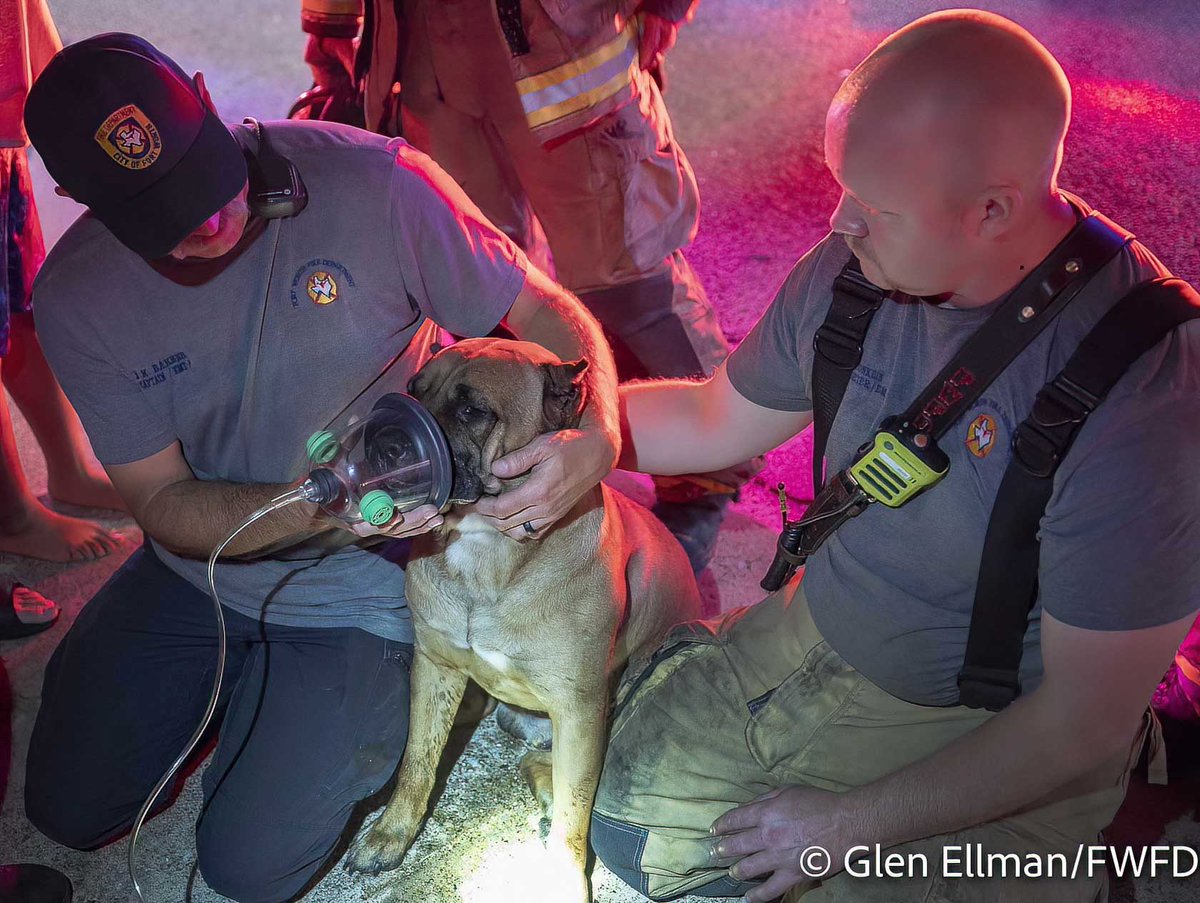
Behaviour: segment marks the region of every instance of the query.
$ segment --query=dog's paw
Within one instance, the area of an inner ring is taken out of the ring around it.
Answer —
[[[371,828],[352,843],[344,861],[344,867],[347,872],[374,875],[394,869],[400,865],[413,837],[407,832],[394,833],[386,831],[377,825]]]

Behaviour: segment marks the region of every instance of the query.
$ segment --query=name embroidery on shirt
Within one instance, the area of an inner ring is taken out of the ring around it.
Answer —
[[[869,393],[886,397],[888,387],[883,381],[884,373],[880,370],[861,365],[851,374],[851,382]]]
[[[181,374],[191,369],[191,362],[186,352],[176,352],[144,368],[137,368],[125,374],[142,389],[148,389],[164,383],[170,378]]]

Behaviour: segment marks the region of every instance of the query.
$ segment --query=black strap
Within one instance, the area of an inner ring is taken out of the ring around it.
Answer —
[[[1013,454],[999,489],[988,526],[977,583],[964,665],[959,676],[960,704],[975,708],[1002,709],[1020,694],[1019,671],[1029,614],[1036,602],[1039,559],[1038,525],[1053,490],[1053,475],[1085,421],[1131,364],[1182,322],[1200,317],[1200,295],[1183,280],[1163,278],[1140,284],[1113,307],[1084,338],[1063,370],[1039,391],[1029,417],[1017,428],[1013,442]]]
[[[1099,213],[1094,212],[1080,220],[1047,257],[1006,298],[900,417],[900,428],[938,439],[975,403],[985,390],[1081,290],[1088,280],[1115,256],[1133,236]]]
[[[520,0],[496,0],[497,13],[503,34],[512,56],[515,57],[530,54],[530,43],[523,21]]]
[[[830,430],[847,388],[851,375],[861,361],[864,341],[874,315],[882,305],[886,293],[863,277],[858,259],[852,255],[833,283],[833,300],[825,320],[815,333],[813,341],[814,351],[812,382],[814,437],[813,454],[813,488],[815,497],[823,485],[823,461]]]
[[[1054,249],[1010,294],[898,418],[900,429],[940,437],[1019,354],[1079,292],[1089,279],[1119,252],[1133,236],[1101,214],[1093,212],[1082,218]],[[813,476],[814,498],[823,485],[823,462],[829,434],[854,369],[862,362],[863,342],[875,314],[887,294],[864,278],[856,258],[852,257],[834,281],[832,303],[825,320],[814,336],[813,385],[814,425]]]

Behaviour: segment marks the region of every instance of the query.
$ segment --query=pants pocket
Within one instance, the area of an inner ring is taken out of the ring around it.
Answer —
[[[619,188],[623,203],[623,240],[635,274],[651,273],[661,268],[666,257],[689,244],[698,222],[698,190],[690,165],[674,138],[666,108],[650,78],[639,72],[639,97],[588,129],[588,139],[596,154],[605,157]]]
[[[322,784],[323,792],[332,796],[360,799],[378,790],[391,777],[403,754],[409,729],[410,681],[413,648],[411,644],[387,641],[369,688],[360,703],[360,711],[353,737],[341,762],[335,764]]]
[[[775,688],[748,702],[747,748],[765,771],[803,772],[808,770],[803,764],[811,749],[819,747],[825,730],[854,697],[865,680],[839,657],[826,642],[821,641],[810,649],[803,663]]]
[[[709,622],[694,621],[678,625],[672,629],[654,651],[637,659],[631,659],[618,685],[613,714],[614,722],[620,719],[629,704],[638,692],[663,682],[696,653],[707,647],[722,644],[722,638]]]

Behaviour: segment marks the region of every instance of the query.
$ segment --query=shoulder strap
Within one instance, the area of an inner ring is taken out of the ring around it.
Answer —
[[[861,362],[864,340],[874,315],[882,304],[886,293],[865,278],[856,257],[852,255],[832,284],[833,301],[824,321],[815,333],[813,341],[814,351],[812,383],[814,435],[812,460],[814,497],[822,487],[824,454],[831,428],[853,372]]]
[[[1180,278],[1159,278],[1136,286],[1101,319],[1082,341],[1062,371],[1039,391],[1029,417],[1019,425],[1013,440],[1013,455],[1002,480],[988,525],[977,584],[964,664],[958,678],[961,705],[994,710],[1002,709],[1020,694],[1019,671],[1028,617],[1036,601],[1039,558],[1038,526],[1053,489],[1053,475],[1087,418],[1132,363],[1182,323],[1200,316],[1200,294]]]
[[[986,389],[1086,286],[1092,277],[1111,261],[1134,236],[1094,210],[1080,220],[1045,259],[1035,267],[997,307],[899,417],[901,428],[917,437],[923,433],[938,440],[971,407]]]

